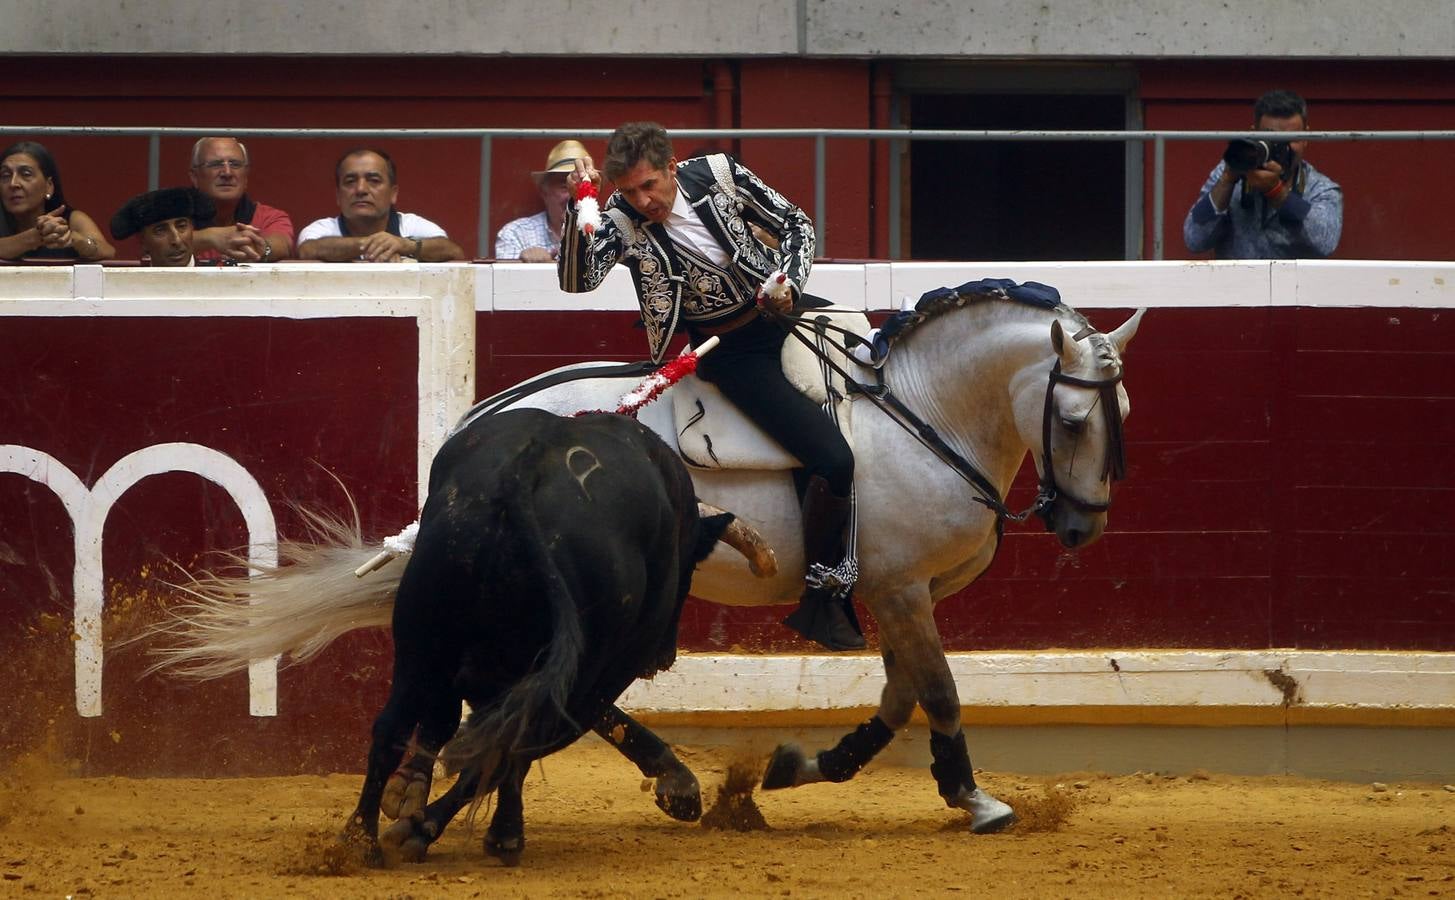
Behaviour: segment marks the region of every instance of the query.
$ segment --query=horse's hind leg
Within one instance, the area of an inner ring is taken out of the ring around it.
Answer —
[[[657,805],[670,816],[681,821],[697,821],[702,815],[700,786],[695,776],[675,755],[671,748],[656,735],[613,704],[609,707],[593,727],[595,733],[614,746],[628,759],[637,765],[643,776],[655,779],[655,796]]]
[[[776,748],[762,779],[762,787],[768,791],[825,781],[838,783],[850,780],[893,739],[895,732],[907,723],[915,705],[913,685],[897,664],[896,657],[881,632],[881,651],[887,678],[878,713],[841,739],[836,746],[808,758],[797,744],[783,744]]]
[[[977,834],[997,831],[1015,823],[1015,816],[1011,808],[976,785],[962,727],[958,692],[933,617],[933,605],[927,589],[919,589],[890,599],[874,611],[882,632],[894,649],[896,665],[903,667],[930,722],[932,763],[931,768],[940,794],[949,806],[964,809],[971,814],[971,827]]]

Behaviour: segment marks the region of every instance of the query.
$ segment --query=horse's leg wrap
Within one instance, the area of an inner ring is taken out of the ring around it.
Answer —
[[[952,801],[964,792],[974,792],[976,788],[972,767],[969,758],[963,728],[953,738],[931,730],[931,751],[933,760],[930,769],[936,780],[939,793],[950,805],[954,805]]]
[[[848,781],[868,762],[888,745],[894,736],[894,731],[876,715],[842,738],[834,748],[821,751],[817,754],[818,769],[827,781],[838,783]]]

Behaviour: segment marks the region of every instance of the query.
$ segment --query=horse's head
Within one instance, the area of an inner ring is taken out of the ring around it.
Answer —
[[[1047,526],[1068,549],[1083,546],[1097,540],[1104,530],[1113,482],[1126,474],[1121,424],[1131,409],[1128,395],[1121,382],[1123,370],[1121,356],[1137,329],[1144,311],[1139,311],[1109,335],[1096,332],[1088,326],[1068,335],[1059,320],[1053,321],[1050,338],[1055,357],[1045,385],[1038,437],[1031,445],[1040,448],[1035,461],[1041,477],[1041,492],[1051,498],[1037,511]]]

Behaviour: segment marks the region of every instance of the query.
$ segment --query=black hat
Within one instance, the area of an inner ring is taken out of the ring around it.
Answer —
[[[190,188],[166,188],[141,194],[126,202],[111,219],[110,228],[113,235],[117,240],[123,240],[156,223],[184,217],[192,218],[195,227],[203,227],[216,216],[215,205],[211,199],[196,189]]]

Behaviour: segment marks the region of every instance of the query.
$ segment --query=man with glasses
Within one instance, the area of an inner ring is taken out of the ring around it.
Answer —
[[[223,257],[239,262],[270,262],[291,256],[293,248],[294,228],[288,213],[253,200],[247,195],[249,159],[245,146],[237,139],[225,137],[206,137],[197,141],[192,152],[191,179],[196,188],[211,199],[216,208],[216,216],[207,226],[195,230],[193,239],[197,258],[201,262]]]

